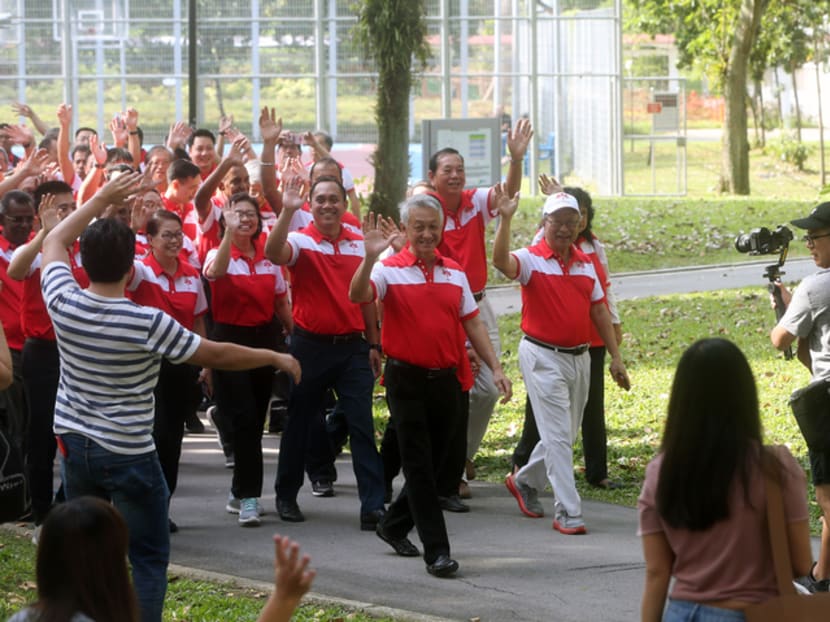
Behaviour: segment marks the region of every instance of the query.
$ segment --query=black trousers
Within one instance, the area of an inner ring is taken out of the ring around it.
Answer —
[[[451,554],[443,514],[438,501],[440,486],[458,476],[450,447],[459,434],[466,435],[465,414],[468,408],[468,393],[463,392],[454,372],[437,377],[429,377],[426,370],[407,369],[387,364],[385,371],[385,382],[390,413],[397,437],[405,483],[401,492],[391,505],[383,521],[383,529],[394,538],[405,537],[414,525],[424,546],[424,560],[429,565],[441,554]]]
[[[259,498],[262,492],[263,469],[262,438],[267,408],[270,399],[274,369],[269,366],[243,371],[228,371],[214,370],[214,389],[217,409],[232,422],[233,437],[234,465],[231,492],[237,498]],[[267,348],[276,350],[279,336],[278,324],[274,322],[263,326],[247,327],[215,323],[213,329],[214,338],[218,341],[230,342],[251,347]]]
[[[155,408],[153,436],[162,470],[171,496],[176,489],[180,456],[185,422],[188,416],[195,415],[201,395],[198,379],[199,370],[196,366],[185,364],[174,364],[164,359],[161,366],[158,382],[154,390]]]
[[[590,360],[590,384],[588,398],[583,414],[582,427],[583,448],[585,465],[585,479],[590,483],[596,485],[608,477],[607,464],[607,434],[605,422],[604,399],[604,381],[606,348],[602,346],[589,348]],[[526,464],[533,449],[540,438],[537,429],[531,404],[528,398],[525,405],[525,416],[522,434],[513,454],[513,464],[521,467]]]
[[[53,503],[54,461],[57,447],[53,429],[55,404],[60,372],[59,357],[56,341],[30,338],[25,341],[23,351],[23,368],[24,384],[27,396],[29,416],[26,449],[26,469],[32,500],[32,511],[35,524],[41,524]]]
[[[20,456],[25,457],[27,441],[28,413],[28,407],[26,401],[22,365],[22,350],[10,349],[13,377],[13,383],[4,390],[0,391],[0,408],[4,414],[4,428],[7,433],[9,441],[17,448]]]

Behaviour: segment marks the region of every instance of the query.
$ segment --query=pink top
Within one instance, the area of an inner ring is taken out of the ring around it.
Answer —
[[[751,505],[746,504],[744,492],[737,478],[731,489],[730,516],[702,532],[671,528],[663,521],[657,510],[656,497],[662,453],[649,463],[638,503],[639,517],[639,536],[663,532],[675,557],[672,572],[676,580],[671,595],[673,599],[702,602],[732,599],[748,602],[761,602],[778,595],[766,518],[764,478],[759,468],[751,475],[749,497]],[[782,466],[782,485],[785,519],[788,523],[808,520],[805,473],[785,446],[771,446]]]

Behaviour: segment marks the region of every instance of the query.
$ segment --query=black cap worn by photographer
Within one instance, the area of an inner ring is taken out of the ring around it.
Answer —
[[[830,202],[824,202],[814,208],[808,217],[799,219],[792,220],[790,224],[803,229],[818,229],[830,227]]]

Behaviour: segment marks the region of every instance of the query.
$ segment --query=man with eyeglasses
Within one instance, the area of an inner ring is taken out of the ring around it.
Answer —
[[[516,473],[507,475],[506,486],[516,499],[523,515],[540,519],[545,513],[537,495],[550,482],[554,490],[555,510],[554,529],[565,535],[587,534],[582,514],[581,500],[575,485],[573,469],[573,442],[579,430],[589,388],[591,323],[595,325],[611,356],[610,373],[621,389],[629,390],[630,383],[615,337],[602,286],[590,259],[574,245],[578,235],[581,216],[577,200],[570,194],[560,192],[549,196],[543,205],[544,229],[543,238],[535,245],[510,252],[510,224],[518,206],[518,195],[510,196],[497,186],[494,199],[501,217],[494,244],[493,264],[508,278],[519,281],[522,287],[522,314],[521,327],[524,334],[518,349],[519,362],[541,439],[534,448],[527,464]]]
[[[773,329],[770,336],[773,344],[778,350],[785,350],[797,339],[798,358],[812,372],[812,381],[830,378],[830,269],[830,202],[825,202],[814,208],[809,216],[791,221],[792,225],[807,231],[803,239],[819,271],[805,278],[792,294],[783,284],[778,284],[786,310],[785,314]],[[821,544],[817,561],[808,577],[810,590],[827,592],[830,585],[830,473],[830,452],[821,448],[808,446],[812,476],[816,491],[816,499],[823,512]]]
[[[2,231],[0,238],[0,319],[11,355],[13,375],[13,383],[6,389],[0,392],[0,417],[5,417],[5,428],[9,434],[11,442],[15,444],[23,456],[27,413],[23,387],[22,360],[22,352],[24,340],[20,317],[23,292],[23,284],[8,277],[8,267],[15,249],[19,246],[26,243],[32,231],[35,215],[34,201],[28,193],[16,189],[4,194],[0,203],[0,224]]]
[[[54,464],[57,447],[53,431],[54,413],[59,374],[59,355],[53,327],[46,308],[40,286],[41,280],[42,244],[48,232],[76,208],[72,189],[65,181],[47,181],[36,187],[33,197],[40,223],[40,230],[31,240],[17,248],[8,267],[8,276],[17,281],[22,281],[21,324],[24,340],[22,351],[22,375],[27,397],[28,419],[26,433],[26,471],[32,502],[32,515],[36,530],[45,519],[54,502],[63,500],[63,492],[54,490]],[[88,282],[80,261],[80,247],[77,240],[68,253],[75,278],[85,286]]]

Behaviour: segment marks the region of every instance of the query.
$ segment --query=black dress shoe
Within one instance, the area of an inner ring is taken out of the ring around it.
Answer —
[[[385,515],[385,509],[381,508],[367,513],[361,513],[360,518],[360,527],[362,531],[375,531],[378,524]]]
[[[438,577],[448,577],[454,574],[458,570],[459,566],[457,562],[449,557],[448,555],[442,554],[437,557],[435,561],[426,567],[429,574]]]
[[[462,501],[458,495],[453,495],[448,497],[438,496],[439,502],[441,508],[446,511],[460,513],[465,513],[470,511],[470,507]]]
[[[173,520],[169,519],[168,520],[169,533],[174,534],[172,533],[176,533],[180,530],[179,529],[177,525]]]
[[[304,522],[305,518],[296,501],[281,500],[277,498],[276,506],[279,516],[283,521],[292,522]]]
[[[406,537],[400,538],[393,538],[385,533],[380,523],[376,526],[376,532],[377,536],[392,547],[399,556],[410,557],[416,557],[420,555],[420,553],[416,546]]]

